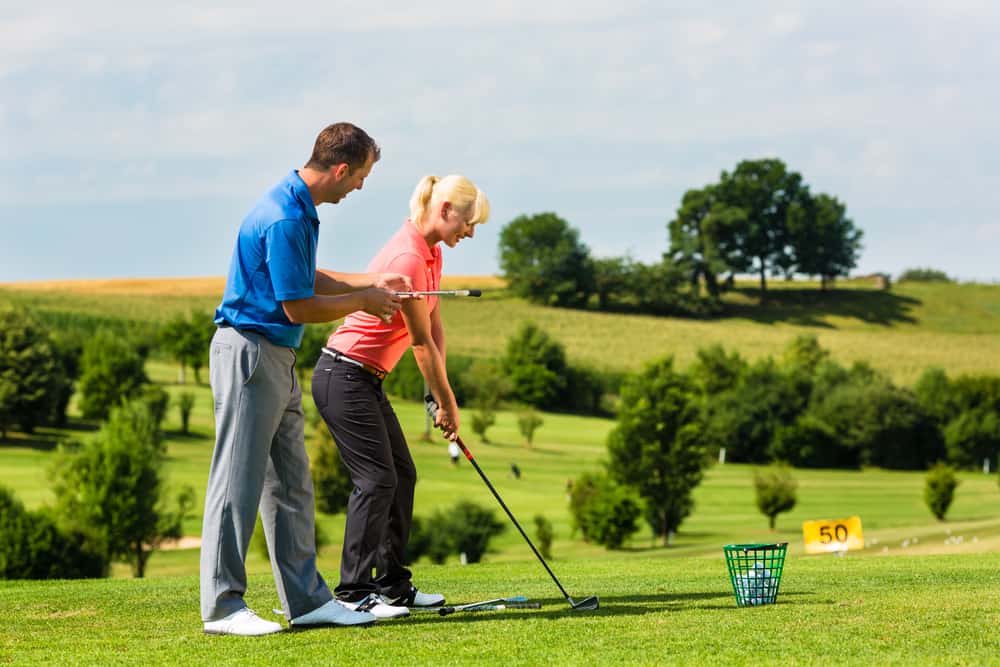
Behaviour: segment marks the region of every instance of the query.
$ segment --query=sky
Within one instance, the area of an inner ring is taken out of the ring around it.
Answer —
[[[498,274],[498,235],[504,225],[519,215],[553,211],[569,222],[596,257],[629,255],[639,261],[657,261],[668,247],[667,226],[686,191],[715,181],[742,160],[777,156],[815,191],[838,197],[865,238],[856,275],[931,266],[961,280],[1000,282],[1000,4],[989,2],[592,2],[588,0],[477,2],[359,2],[232,3],[0,2],[0,282],[89,278],[225,276],[240,222],[262,193],[307,160],[317,133],[332,121],[353,121],[374,136],[383,153],[363,189],[336,205],[320,206],[319,266],[340,271],[361,271],[407,216],[409,195],[423,174],[462,173],[484,190],[492,203],[492,218],[472,239],[445,253],[445,274]]]

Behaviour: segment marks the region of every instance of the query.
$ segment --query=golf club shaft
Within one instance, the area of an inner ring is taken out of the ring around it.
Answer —
[[[541,609],[541,604],[537,602],[516,603],[508,602],[509,603],[487,604],[475,606],[451,607],[441,608],[438,613],[443,616],[462,611],[469,612],[494,611],[509,609]]]
[[[494,496],[534,553],[566,599],[573,605],[573,601],[550,568],[542,556],[500,496],[473,456],[460,437],[456,437],[456,442],[465,456],[470,462]]]
[[[443,290],[421,291],[410,291],[396,292],[397,296],[404,297],[433,296],[456,296],[481,297],[481,290],[468,289],[466,290]]]

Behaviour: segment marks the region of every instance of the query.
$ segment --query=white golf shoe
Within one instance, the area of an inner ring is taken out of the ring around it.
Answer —
[[[443,605],[445,601],[445,596],[438,594],[433,594],[421,592],[411,585],[409,590],[406,594],[393,598],[385,598],[389,604],[402,605],[413,607],[437,607]]]
[[[205,634],[252,636],[260,636],[279,632],[283,629],[280,624],[262,619],[247,607],[238,610],[219,620],[204,622],[204,630]]]
[[[332,599],[320,607],[312,611],[291,620],[289,625],[293,629],[333,626],[362,626],[369,625],[375,622],[376,616],[365,611],[355,611],[336,599]]]
[[[405,606],[398,606],[389,604],[381,595],[373,593],[357,602],[353,602],[341,601],[342,604],[349,609],[361,611],[366,611],[380,619],[387,619],[404,617],[409,615],[409,609]]]

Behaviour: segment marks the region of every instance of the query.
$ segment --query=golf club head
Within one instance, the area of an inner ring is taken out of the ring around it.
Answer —
[[[575,601],[570,598],[571,608],[578,611],[588,611],[597,610],[599,607],[599,600],[597,596],[591,596],[581,600]]]

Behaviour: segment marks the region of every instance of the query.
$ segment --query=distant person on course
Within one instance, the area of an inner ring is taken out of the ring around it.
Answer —
[[[240,226],[222,301],[214,316],[218,329],[211,342],[210,373],[215,409],[216,439],[206,492],[201,555],[201,612],[206,634],[261,635],[281,631],[282,625],[259,618],[244,602],[246,587],[245,560],[259,507],[278,594],[291,627],[370,624],[376,618],[370,613],[350,610],[337,601],[316,569],[314,493],[304,442],[304,418],[294,365],[305,322],[330,322],[361,309],[375,319],[391,320],[402,304],[395,292],[413,289],[411,278],[395,273],[343,274],[315,268],[320,221],[315,208],[323,203],[338,203],[351,192],[361,189],[380,153],[378,145],[360,128],[345,122],[326,127],[317,137],[312,155],[304,168],[292,171],[257,202]]]
[[[427,385],[441,406],[434,420],[450,441],[457,437],[459,428],[458,407],[446,374],[444,333],[437,296],[421,299],[403,299],[401,311],[388,322],[359,312],[348,316],[342,326],[333,333],[316,366],[312,382],[314,402],[327,423],[356,488],[349,498],[341,564],[341,580],[335,591],[339,599],[353,608],[367,609],[382,619],[409,614],[408,607],[431,607],[444,604],[444,595],[421,592],[411,583],[411,571],[403,566],[403,551],[408,541],[412,519],[416,470],[397,417],[384,392],[382,382],[410,346]],[[410,217],[370,263],[368,271],[395,271],[410,278],[416,291],[439,291],[442,268],[441,243],[453,249],[462,239],[473,237],[477,226],[489,218],[489,202],[481,190],[463,176],[425,176],[416,187],[410,202]]]

